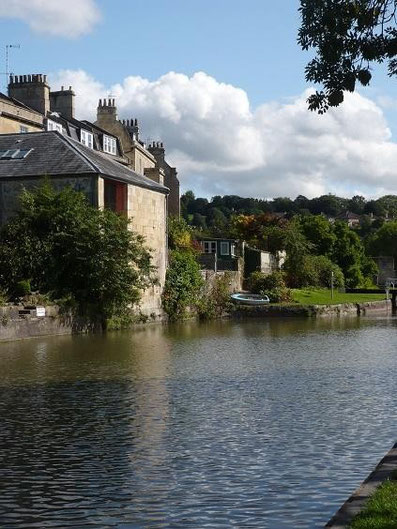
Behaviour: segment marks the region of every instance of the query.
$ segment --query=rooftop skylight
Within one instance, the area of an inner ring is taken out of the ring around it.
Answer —
[[[7,160],[20,160],[26,158],[28,155],[33,149],[11,149],[7,150],[0,150],[0,161]]]

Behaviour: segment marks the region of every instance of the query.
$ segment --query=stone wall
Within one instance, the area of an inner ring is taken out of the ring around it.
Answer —
[[[132,220],[131,226],[133,230],[145,237],[147,247],[152,250],[153,260],[153,264],[157,269],[158,285],[149,288],[143,295],[141,305],[141,310],[144,314],[149,315],[154,314],[158,317],[162,317],[161,298],[161,294],[164,286],[167,263],[167,252],[166,195],[161,193],[134,186],[128,186],[128,215]]]
[[[211,287],[214,282],[216,277],[223,277],[227,275],[229,282],[229,292],[232,293],[242,290],[242,275],[241,271],[220,271],[216,272],[212,270],[207,270],[203,269],[205,270],[201,270],[201,274],[206,284],[206,290],[210,290]]]
[[[66,321],[59,317],[59,311],[57,306],[50,306],[46,307],[46,317],[38,317],[33,314],[29,315],[19,316],[19,309],[23,307],[13,306],[7,306],[5,307],[0,307],[0,341],[9,341],[34,337],[42,336],[72,334],[73,330],[73,325],[70,321]]]
[[[237,318],[254,317],[284,316],[288,317],[293,316],[321,318],[326,317],[357,316],[370,314],[374,312],[379,312],[383,313],[392,311],[391,301],[377,301],[361,303],[348,303],[332,305],[307,305],[295,304],[251,306],[238,305],[232,315]]]

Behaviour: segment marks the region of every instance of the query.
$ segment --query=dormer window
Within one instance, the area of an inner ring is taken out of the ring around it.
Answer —
[[[62,134],[62,132],[63,134],[62,125],[56,122],[49,119],[47,121],[47,131],[57,131]]]
[[[80,140],[82,144],[92,149],[93,149],[93,134],[83,129],[81,129],[81,133]]]
[[[116,139],[112,137],[105,135],[103,137],[103,151],[106,153],[113,154],[111,155],[116,155],[117,153]]]

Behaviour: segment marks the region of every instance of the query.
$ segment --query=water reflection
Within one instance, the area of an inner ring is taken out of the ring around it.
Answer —
[[[129,333],[115,333],[110,335],[48,338],[0,345],[0,472],[0,527],[5,528],[168,528],[321,528],[342,500],[362,479],[395,440],[393,398],[396,376],[396,319],[352,319],[324,320],[278,320],[177,325],[173,327],[155,326]]]

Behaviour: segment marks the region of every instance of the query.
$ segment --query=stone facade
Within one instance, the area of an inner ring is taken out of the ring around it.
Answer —
[[[168,214],[174,216],[180,217],[180,185],[177,176],[176,168],[169,165],[165,159],[165,151],[163,143],[153,143],[148,146],[149,152],[153,155],[156,160],[156,166],[164,171],[164,184],[170,191],[168,199]]]
[[[0,94],[0,134],[10,133],[33,132],[40,132],[43,128],[43,116],[39,113],[20,104],[16,101]]]
[[[162,315],[161,302],[161,294],[165,283],[165,279],[167,264],[167,227],[166,223],[167,215],[167,199],[166,195],[133,186],[128,186],[128,207],[127,214],[132,220],[131,226],[133,230],[145,237],[147,247],[153,251],[153,264],[157,269],[158,284],[150,288],[144,293],[141,303],[141,310],[144,314],[149,315],[154,314],[158,317]]]

